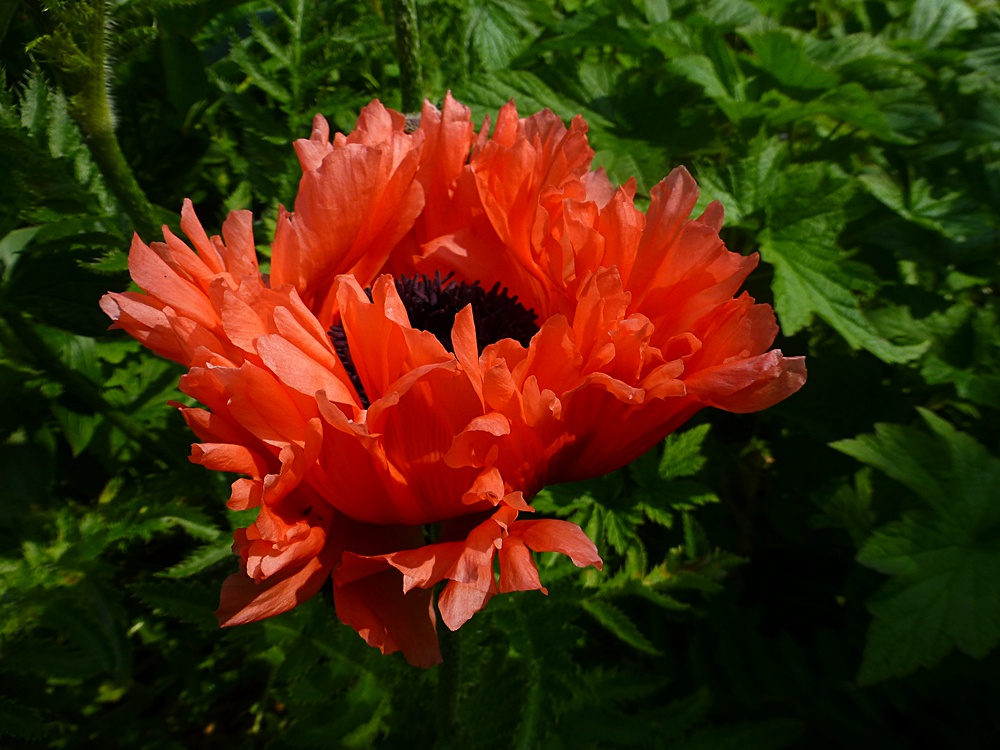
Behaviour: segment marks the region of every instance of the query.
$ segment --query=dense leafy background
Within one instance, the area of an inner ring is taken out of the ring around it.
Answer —
[[[794,398],[760,415],[706,414],[633,465],[600,481],[551,488],[536,500],[539,509],[581,523],[608,561],[603,575],[543,559],[550,597],[532,593],[500,597],[445,644],[451,668],[420,671],[372,650],[333,617],[329,593],[271,621],[220,633],[212,616],[221,580],[233,569],[227,481],[186,462],[190,437],[174,409],[178,371],[107,328],[97,298],[128,285],[124,254],[139,214],[125,210],[80,129],[79,74],[109,75],[120,145],[159,221],[177,225],[181,200],[190,196],[211,229],[233,208],[253,208],[260,242],[271,236],[278,203],[292,204],[299,172],[289,142],[306,135],[316,110],[346,130],[368,99],[401,102],[389,6],[379,0],[113,0],[96,32],[108,64],[96,67],[92,15],[100,0],[0,5],[5,90],[0,99],[0,477],[0,745],[67,748],[592,747],[706,748],[995,747],[1000,741],[1000,325],[1000,19],[995,2],[791,0],[422,0],[419,4],[426,95],[439,102],[449,88],[481,117],[513,96],[523,113],[548,106],[565,118],[584,113],[598,160],[618,182],[634,175],[644,193],[677,163],[690,167],[708,199],[725,202],[729,248],[763,257],[748,288],[778,310],[785,353],[809,355],[809,383]]]

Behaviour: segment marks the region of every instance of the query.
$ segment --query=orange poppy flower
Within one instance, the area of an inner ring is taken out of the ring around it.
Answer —
[[[634,207],[635,181],[615,190],[602,170],[592,171],[585,123],[578,116],[568,128],[548,110],[521,120],[511,102],[476,135],[469,110],[448,96],[441,111],[426,103],[419,127],[410,133],[404,118],[375,101],[364,109],[352,134],[330,137],[327,122],[317,115],[311,139],[295,142],[303,173],[294,213],[280,212],[269,276],[259,272],[249,212],[232,212],[218,237],[208,238],[187,200],[180,223],[194,250],[165,228],[165,244],[133,240],[129,261],[133,279],[146,293],[108,293],[101,305],[115,322],[153,351],[189,367],[179,386],[205,408],[178,407],[202,443],[193,446],[191,461],[242,475],[232,486],[229,508],[259,508],[256,523],[234,535],[242,569],[224,582],[218,616],[223,626],[251,622],[286,611],[315,593],[332,574],[337,615],[385,653],[401,651],[412,664],[427,666],[439,661],[431,587],[445,581],[437,605],[446,626],[456,630],[497,593],[543,589],[530,551],[559,551],[579,566],[602,565],[596,548],[578,527],[565,521],[531,518],[530,498],[546,484],[584,479],[625,466],[706,405],[740,413],[763,409],[794,393],[805,381],[804,359],[768,350],[778,331],[771,308],[736,293],[758,259],[728,252],[718,235],[723,210],[716,202],[692,220],[698,186],[679,168],[654,188],[646,214]],[[440,530],[432,543],[424,533],[432,523]]]

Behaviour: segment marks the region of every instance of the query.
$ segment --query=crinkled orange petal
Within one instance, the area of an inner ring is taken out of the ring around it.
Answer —
[[[366,109],[356,131],[347,139],[338,139],[315,168],[304,171],[293,214],[280,214],[272,251],[271,282],[275,288],[292,283],[306,304],[318,314],[325,329],[333,320],[331,289],[334,276],[344,273],[356,273],[367,285],[385,262],[395,244],[409,231],[424,206],[422,186],[415,179],[424,134],[407,135],[403,132],[404,122],[394,118],[377,101]],[[325,147],[317,140],[302,150],[307,153],[303,166],[313,166],[318,151]]]
[[[243,570],[228,577],[223,584],[219,607],[215,613],[222,628],[254,622],[286,612],[315,595],[329,576],[333,561],[330,555],[322,554],[305,561],[300,567],[287,569],[278,575],[267,578],[257,583]]]

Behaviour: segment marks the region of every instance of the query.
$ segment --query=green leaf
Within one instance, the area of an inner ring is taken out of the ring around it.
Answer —
[[[919,667],[933,666],[955,647],[976,658],[984,658],[1000,641],[1000,460],[973,439],[927,411],[921,412],[932,432],[896,425],[878,424],[875,434],[833,443],[833,447],[875,467],[910,488],[933,509],[909,514],[876,532],[859,552],[858,561],[892,577],[867,603],[875,618],[868,635],[859,680],[867,683],[911,673]]]
[[[38,740],[46,734],[46,727],[38,713],[32,709],[6,698],[0,698],[0,736],[15,737],[25,740]]]
[[[20,255],[31,242],[35,236],[42,228],[41,226],[34,226],[14,230],[10,232],[0,240],[0,264],[2,264],[2,277],[6,277],[8,273],[16,263]]]
[[[820,96],[812,96],[806,102],[784,101],[778,92],[770,92],[767,99],[779,103],[778,109],[768,115],[768,121],[778,128],[810,118],[824,117],[868,132],[882,140],[894,143],[912,143],[913,140],[895,132],[889,125],[887,118],[874,101],[870,91],[856,82],[849,82],[828,90]]]
[[[967,214],[969,209],[968,199],[956,191],[937,196],[930,183],[919,177],[907,180],[905,188],[884,170],[875,166],[870,166],[858,177],[874,197],[903,218],[925,228],[935,231],[958,242],[964,241],[968,236],[988,231],[986,226]]]
[[[532,23],[530,9],[520,0],[477,0],[470,4],[470,18],[466,34],[469,44],[486,70],[493,71],[507,67],[528,41],[538,35],[538,28]]]
[[[976,28],[976,15],[974,10],[962,0],[918,0],[914,5],[905,30],[906,35],[927,49],[932,49],[938,46],[959,30]]]
[[[704,198],[721,201],[725,209],[727,226],[745,224],[748,217],[763,209],[770,194],[774,189],[787,163],[787,146],[777,137],[769,137],[762,131],[749,142],[745,157],[714,170],[700,170],[697,176]]]
[[[64,436],[69,444],[74,457],[80,455],[90,443],[102,419],[101,415],[86,414],[52,403],[51,408],[53,413],[59,422]]]
[[[832,491],[822,496],[814,496],[810,498],[822,511],[810,519],[810,526],[814,528],[840,528],[849,533],[853,541],[860,547],[869,536],[876,521],[876,515],[872,508],[871,469],[867,467],[856,473],[853,485],[845,482]]]
[[[194,551],[181,562],[158,574],[164,577],[171,578],[186,578],[194,575],[222,561],[232,559],[232,543],[227,540],[222,542],[203,546]]]
[[[793,335],[807,326],[815,314],[829,324],[854,348],[864,348],[890,364],[913,360],[926,350],[928,344],[896,345],[873,332],[873,326],[862,313],[856,291],[871,292],[875,287],[872,277],[865,267],[844,259],[837,245],[837,238],[846,221],[845,207],[854,190],[853,182],[831,163],[796,165],[784,173],[776,191],[769,198],[766,211],[767,227],[760,236],[762,258],[775,267],[774,289],[776,310],[786,335]]]
[[[734,95],[722,80],[708,57],[703,55],[689,55],[671,60],[668,67],[670,71],[701,87],[709,98],[720,101],[729,101],[734,99]]]
[[[750,81],[746,79],[732,61],[732,51],[726,48],[725,53],[714,57],[700,54],[683,55],[670,60],[667,66],[668,71],[700,87],[731,122],[738,122],[758,115],[765,110],[759,102],[748,100],[747,89]]]
[[[954,383],[956,394],[961,398],[971,402],[1000,409],[1000,374],[983,374],[952,366],[935,355],[929,355],[922,364],[921,375],[928,384]]]
[[[932,667],[954,647],[976,658],[983,658],[1000,643],[1000,539],[971,543],[964,540],[962,530],[939,518],[914,515],[886,527],[875,534],[859,553],[858,560],[865,565],[895,577],[869,600],[868,607],[874,617],[868,635],[859,678],[865,684],[911,673],[919,667]]]
[[[920,413],[931,429],[931,434],[914,428],[891,424],[877,424],[875,433],[833,443],[832,447],[876,468],[908,487],[940,515],[958,524],[971,536],[977,535],[1000,523],[1000,502],[996,499],[1000,484],[1000,460],[989,453],[985,447],[966,434],[955,430],[949,423],[923,408]]]
[[[617,512],[607,507],[601,507],[601,516],[603,533],[609,545],[621,554],[625,554],[628,549],[640,543],[635,531],[635,519],[629,515]]]
[[[218,602],[218,594],[204,585],[194,582],[164,582],[162,583],[142,583],[131,585],[130,590],[134,596],[155,611],[172,618],[204,627],[215,627],[216,623],[213,613]]]
[[[604,600],[591,598],[583,601],[581,606],[599,623],[623,642],[644,653],[655,656],[662,654],[635,625],[627,615],[614,605]]]
[[[831,88],[838,84],[839,79],[836,74],[822,68],[809,59],[806,53],[805,45],[788,30],[782,29],[744,37],[759,59],[763,68],[781,84],[790,88],[814,90]]]
[[[275,77],[270,75],[268,71],[262,69],[249,53],[246,44],[235,44],[231,50],[229,57],[233,62],[237,64],[248,80],[268,95],[279,102],[286,104],[290,103],[292,95],[285,87],[275,81]]]
[[[669,435],[666,440],[658,471],[661,478],[667,480],[691,476],[699,472],[707,460],[702,453],[702,446],[710,428],[710,424],[703,424],[687,430]]]
[[[590,134],[613,127],[613,123],[606,117],[570,96],[559,93],[537,76],[527,71],[513,70],[505,70],[474,77],[456,90],[456,97],[473,108],[474,117],[481,119],[485,114],[494,118],[498,109],[513,97],[522,116],[548,107],[566,121],[581,113],[590,127]]]

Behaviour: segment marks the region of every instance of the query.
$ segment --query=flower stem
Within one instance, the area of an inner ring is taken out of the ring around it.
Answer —
[[[107,186],[140,234],[151,238],[157,230],[151,203],[139,185],[122,152],[114,130],[114,117],[109,91],[110,87],[107,45],[107,0],[86,0],[82,2],[47,8],[36,2],[26,4],[40,35],[31,45],[47,58],[56,81],[68,98],[70,115],[80,128]]]
[[[517,616],[517,622],[522,635],[521,647],[524,651],[524,655],[528,670],[528,681],[522,704],[521,718],[512,746],[518,750],[530,750],[538,746],[538,734],[540,730],[540,710],[543,700],[543,678],[541,664],[532,639],[531,623],[515,601],[514,605]]]
[[[438,719],[437,750],[446,750],[460,746],[458,740],[460,729],[458,725],[457,714],[462,667],[460,631],[450,631],[442,622],[439,627],[439,637],[443,661],[438,667],[437,699],[438,709]]]
[[[422,75],[420,59],[420,44],[415,0],[393,0],[394,24],[397,52],[400,68],[400,82],[403,112],[408,114],[421,112],[423,97]]]

